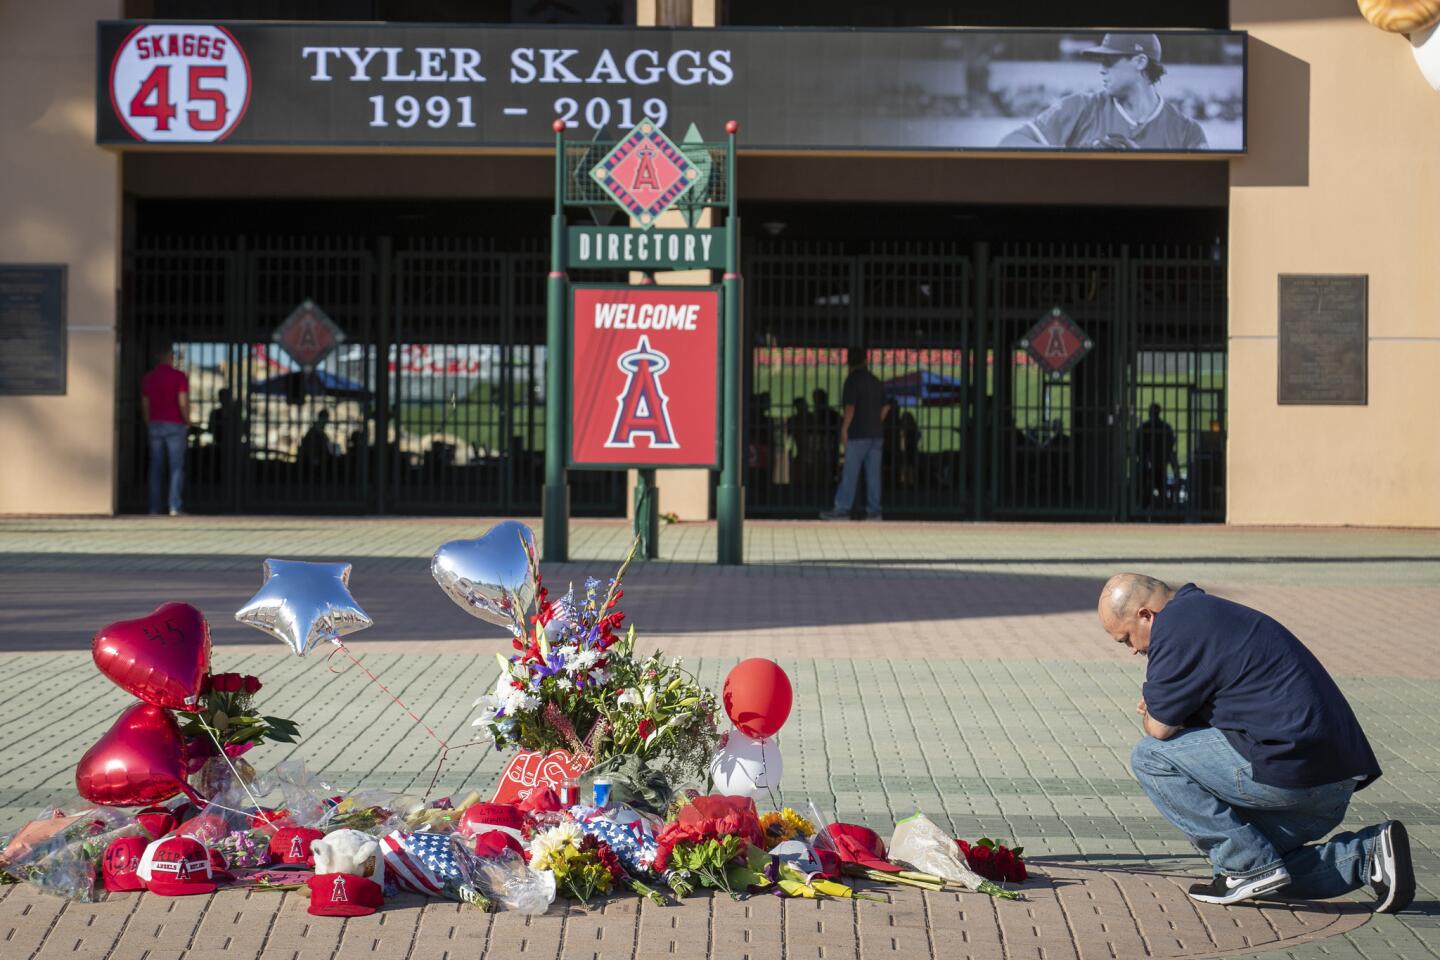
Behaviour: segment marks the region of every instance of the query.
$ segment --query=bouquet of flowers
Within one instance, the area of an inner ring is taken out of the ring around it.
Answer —
[[[557,889],[576,899],[586,902],[597,893],[609,893],[614,886],[623,883],[639,894],[663,905],[664,900],[657,892],[629,876],[619,858],[609,845],[593,834],[586,834],[575,822],[564,822],[537,834],[531,841],[531,869],[548,870],[554,874]]]
[[[263,686],[258,678],[234,673],[208,675],[202,683],[199,710],[182,714],[181,733],[186,739],[186,749],[192,773],[199,772],[201,792],[213,797],[223,794],[232,784],[232,765],[242,781],[249,784],[255,776],[254,768],[240,757],[256,745],[266,740],[288,743],[296,742],[298,727],[293,721],[279,717],[259,716],[252,700]],[[222,750],[229,763],[219,757]]]
[[[720,796],[701,796],[682,807],[676,820],[666,824],[657,837],[658,849],[654,863],[655,871],[673,870],[685,878],[693,878],[702,886],[723,890],[733,898],[739,897],[730,877],[731,868],[751,863],[751,848],[759,848],[764,839],[753,801],[748,798]]]
[[[1027,871],[1022,857],[1024,847],[1010,849],[986,836],[972,844],[960,838],[956,842],[970,869],[982,877],[996,882],[1023,883],[1027,878]]]
[[[637,660],[634,628],[618,634],[624,615],[618,608],[627,561],[605,585],[593,578],[585,580],[583,597],[577,598],[573,589],[559,600],[550,600],[543,584],[538,588],[539,610],[528,633],[512,641],[516,652],[508,658],[498,655],[501,671],[493,691],[475,702],[482,710],[473,725],[487,730],[498,749],[514,746],[540,752],[563,748],[591,759],[594,774],[602,770],[622,788],[616,798],[654,809],[663,809],[671,794],[670,784],[690,780],[703,781],[717,740],[715,697],[675,659],[666,661],[659,653]]]

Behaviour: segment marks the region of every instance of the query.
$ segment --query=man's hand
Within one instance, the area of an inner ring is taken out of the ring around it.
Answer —
[[[1121,134],[1112,134],[1093,140],[1090,145],[1091,149],[1106,150],[1140,150],[1139,144],[1131,138]]]
[[[1136,713],[1143,718],[1148,715],[1147,709],[1145,701],[1142,697],[1138,702],[1136,708]]]

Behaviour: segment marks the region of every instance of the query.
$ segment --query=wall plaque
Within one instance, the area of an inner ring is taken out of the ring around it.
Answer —
[[[66,391],[65,265],[0,265],[0,395],[63,395]]]
[[[1278,400],[1279,404],[1336,405],[1367,403],[1368,379],[1368,275],[1279,275],[1279,343]]]

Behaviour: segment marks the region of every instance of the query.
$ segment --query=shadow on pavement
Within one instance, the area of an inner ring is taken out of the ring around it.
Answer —
[[[1093,612],[1102,581],[1090,578],[1008,573],[932,573],[922,578],[899,576],[893,570],[849,566],[837,573],[820,563],[725,571],[633,567],[626,579],[625,614],[648,633],[679,634],[790,627],[814,627]],[[191,603],[207,614],[215,644],[256,643],[264,635],[233,621],[233,614],[260,586],[262,558],[89,554],[10,555],[0,570],[0,652],[85,650],[96,630],[112,621],[140,616],[169,600]],[[377,624],[362,635],[368,640],[439,641],[504,638],[501,628],[471,617],[448,599],[431,579],[426,559],[362,558],[355,559],[350,591]],[[545,581],[553,594],[563,593],[570,581],[581,591],[585,576],[608,577],[613,565],[571,563],[552,571]]]

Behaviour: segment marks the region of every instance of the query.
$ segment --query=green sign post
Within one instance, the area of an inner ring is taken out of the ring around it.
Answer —
[[[743,491],[740,468],[741,412],[739,227],[734,186],[737,121],[727,122],[725,142],[704,143],[693,126],[679,145],[647,119],[615,143],[564,140],[564,121],[554,122],[556,158],[551,265],[547,287],[547,370],[543,558],[548,562],[568,561],[569,470],[573,467],[636,468],[635,529],[642,542],[641,556],[657,559],[659,518],[656,466],[719,466],[717,561],[723,564],[743,563]],[[648,286],[634,287],[634,296],[571,280],[570,270],[621,268],[644,272]],[[654,270],[723,269],[717,312],[715,287],[653,287]],[[634,228],[568,224],[567,208],[591,208],[613,202],[627,213]],[[589,330],[626,351],[615,356],[570,352],[576,330]],[[720,352],[696,368],[707,330],[719,334]],[[617,363],[626,384],[615,406],[610,386],[597,393],[604,375],[616,376]],[[661,215],[673,206],[681,211],[688,226],[674,229],[656,227]],[[726,214],[723,228],[695,226],[706,208]],[[669,395],[659,381],[674,364],[673,381]],[[719,457],[714,456],[716,403],[719,407]],[[611,404],[615,410],[596,420],[595,404]],[[577,362],[586,369],[582,388],[577,386]],[[576,415],[587,428],[577,432]]]

